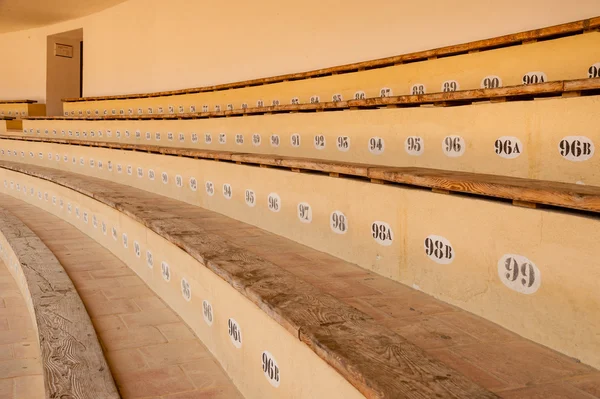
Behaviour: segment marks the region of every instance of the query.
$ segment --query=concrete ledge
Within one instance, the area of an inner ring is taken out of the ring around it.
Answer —
[[[491,398],[495,396],[401,337],[364,314],[256,255],[245,251],[211,233],[209,225],[202,229],[186,219],[169,214],[169,205],[162,205],[159,198],[139,190],[116,184],[66,172],[53,171],[48,168],[16,166],[20,176],[30,175],[56,191],[47,195],[77,197],[81,208],[92,209],[102,217],[106,217],[97,202],[118,211],[113,217],[123,226],[123,215],[140,224],[136,236],[151,236],[146,230],[158,235],[159,241],[165,240],[184,251],[204,267],[201,271],[190,268],[182,281],[183,293],[200,291],[197,282],[207,281],[206,269],[235,292],[216,297],[217,288],[211,288],[214,302],[232,302],[235,294],[241,294],[291,334],[297,342],[302,341],[360,392],[368,398],[422,397],[422,391],[441,396],[451,396],[465,398]],[[198,316],[198,308],[189,308],[189,299],[182,300],[180,293],[173,307],[186,321]],[[118,252],[127,259],[137,259],[140,255],[131,254],[131,238],[126,236],[125,252]],[[316,365],[303,363],[294,365],[303,374]],[[339,346],[331,345],[339,333],[345,344]],[[381,354],[383,348],[392,352],[394,357]],[[89,221],[91,216],[84,210],[83,221]],[[292,359],[278,359],[279,362],[300,361]],[[92,232],[103,238],[98,227]],[[148,276],[147,282],[151,285],[155,278]],[[325,335],[328,343],[325,347],[321,344]],[[42,200],[52,210],[59,209]],[[348,327],[356,332],[348,336]],[[8,168],[8,163],[2,162],[3,168]],[[373,370],[386,370],[375,374]],[[81,211],[77,207],[77,214],[81,216]]]
[[[90,319],[83,304],[72,283],[61,265],[52,253],[36,235],[16,217],[4,209],[0,207],[0,242],[2,246],[1,253],[16,279],[25,298],[37,332],[42,358],[46,398],[101,399],[116,399],[120,398]]]
[[[434,49],[362,62],[310,71],[224,84],[197,88],[160,92],[138,94],[73,98],[64,98],[63,102],[97,101],[119,99],[130,99],[173,95],[232,89],[280,82],[318,77],[351,72],[359,70],[385,67],[406,62],[424,61],[434,58],[487,50],[545,39],[577,34],[600,27],[600,17],[592,18],[508,35]]]
[[[68,145],[75,145],[134,151],[177,156],[198,159],[206,159],[218,161],[226,160],[249,165],[278,167],[298,172],[319,172],[350,177],[368,178],[375,183],[397,183],[453,192],[525,202],[537,205],[543,205],[594,212],[600,212],[600,187],[512,177],[421,168],[382,167],[377,165],[350,163],[313,159],[259,154],[233,153],[226,151],[216,151],[141,144],[117,143],[102,141],[23,136],[19,132],[0,135],[0,144],[5,139]]]
[[[372,166],[447,171],[451,173],[469,173],[600,186],[600,175],[594,172],[600,168],[600,157],[593,155],[600,143],[590,128],[593,123],[590,118],[600,105],[600,95],[567,98],[557,96],[538,101],[513,101],[446,107],[420,107],[347,110],[349,102],[301,106],[306,112],[284,112],[266,115],[248,113],[236,118],[234,112],[219,116],[209,113],[205,115],[136,117],[75,119],[67,118],[24,120],[23,135],[30,137],[76,140],[94,145],[115,145],[125,149],[156,152],[159,145],[161,154],[188,156],[303,168],[307,165],[293,165],[288,158],[318,161],[322,165],[329,161],[328,171],[343,174],[356,174],[346,168],[333,169],[334,164],[362,164]],[[514,98],[529,99],[558,85],[560,94],[565,87],[557,81],[548,84],[473,91],[472,95],[526,93]],[[467,98],[466,91],[406,97],[407,104],[419,105],[426,101],[456,101],[460,98]],[[392,104],[401,98],[380,98],[359,102],[377,107]],[[600,89],[600,79],[589,79],[581,84]],[[324,107],[325,112],[307,112],[309,108]],[[339,111],[327,110],[329,104]],[[282,106],[277,108],[285,109],[299,106]],[[426,181],[422,176],[412,181]]]

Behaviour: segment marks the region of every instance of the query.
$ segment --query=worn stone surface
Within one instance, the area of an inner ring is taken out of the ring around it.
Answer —
[[[185,323],[127,266],[106,249],[70,224],[33,206],[0,194],[0,204],[19,217],[52,252],[60,262],[71,279],[86,308],[102,346],[103,351],[122,398],[169,398],[186,397],[193,398],[234,399],[242,397],[223,369]],[[191,368],[197,360],[211,360],[193,370]],[[197,383],[200,371],[205,377],[203,385]],[[2,309],[0,305],[0,338],[2,334]],[[2,375],[0,372],[0,398],[5,399],[2,395]],[[37,396],[28,396],[21,398],[32,399]],[[3,280],[0,274],[0,285]]]

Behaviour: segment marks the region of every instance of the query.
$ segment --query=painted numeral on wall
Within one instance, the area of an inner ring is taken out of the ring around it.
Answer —
[[[170,266],[164,261],[162,261],[161,264],[161,274],[163,278],[166,282],[169,282],[171,277],[171,275]]]
[[[210,326],[212,326],[213,322],[213,310],[212,306],[210,302],[206,300],[204,300],[202,305],[203,311],[203,317],[206,323]]]
[[[405,141],[405,150],[409,155],[414,156],[420,156],[424,151],[424,141],[421,137],[417,136],[408,136]]]
[[[182,278],[181,281],[181,289],[183,298],[187,301],[191,301],[191,288],[189,282],[184,278]]]
[[[558,147],[559,153],[564,159],[575,162],[586,161],[594,156],[595,148],[593,141],[587,137],[583,136],[566,136],[559,142]]]
[[[362,100],[366,99],[366,93],[363,91],[358,91],[354,93],[354,99],[357,100]]]
[[[230,184],[223,184],[223,196],[227,199],[231,199],[232,197],[232,188]]]
[[[591,65],[588,70],[588,78],[596,78],[600,77],[600,63],[596,63],[592,65]]]
[[[195,177],[191,177],[189,181],[189,186],[191,190],[195,192],[197,189],[197,181]]]
[[[342,152],[347,152],[350,148],[350,137],[346,136],[338,136],[337,139],[336,143],[337,145],[337,149]]]
[[[442,142],[442,149],[445,155],[449,157],[459,157],[463,155],[465,151],[465,144],[464,139],[460,136],[452,135],[444,138]]]
[[[332,231],[338,234],[345,234],[348,230],[348,220],[346,216],[340,211],[336,210],[336,211],[332,212],[330,216],[330,227]]]
[[[517,137],[509,136],[503,136],[494,141],[494,149],[496,154],[501,157],[507,159],[513,159],[518,157],[522,152],[523,146],[521,142]]]
[[[533,294],[538,290],[541,284],[541,272],[534,263],[524,256],[513,254],[506,254],[498,261],[498,274],[503,284],[513,290],[523,294]]]
[[[228,334],[230,337],[232,343],[237,349],[241,348],[242,344],[242,338],[241,329],[237,321],[232,318],[228,319]]]
[[[371,224],[371,229],[372,236],[378,244],[385,246],[390,246],[393,241],[393,233],[391,228],[388,223],[380,221],[376,221]]]
[[[146,255],[146,259],[148,268],[153,269],[153,256],[150,250],[147,250]]]
[[[209,196],[213,196],[214,194],[214,185],[211,181],[207,181],[205,184],[205,188],[207,193]]]
[[[375,155],[379,155],[383,153],[384,151],[385,146],[383,138],[379,137],[371,137],[369,140],[368,144],[369,152],[370,152]]]
[[[254,190],[246,189],[245,194],[245,201],[248,206],[253,207],[256,205],[256,198]]]
[[[314,138],[314,145],[317,150],[321,150],[325,148],[326,142],[325,136],[321,134],[322,135],[315,135]]]
[[[281,377],[279,368],[272,354],[265,350],[262,354],[262,368],[265,376],[269,382],[272,386],[277,387],[280,385],[280,381]]]
[[[275,134],[272,134],[270,137],[270,143],[272,147],[279,147],[280,143],[280,139],[279,135]]]
[[[459,85],[457,81],[455,80],[450,80],[442,83],[441,91],[444,92],[453,92],[459,90]]]
[[[502,87],[502,81],[500,77],[495,75],[491,75],[483,78],[481,82],[481,88],[487,89],[496,88]]]
[[[301,142],[301,138],[300,134],[294,133],[296,134],[292,134],[290,139],[292,147],[298,148],[299,147],[300,147]]]
[[[312,208],[309,204],[305,202],[300,202],[297,207],[298,215],[299,220],[303,223],[311,223],[312,221]]]
[[[279,212],[281,208],[281,200],[278,194],[276,193],[270,193],[268,196],[268,209],[272,211],[273,212]]]
[[[543,83],[547,81],[547,77],[545,73],[543,72],[530,72],[525,74],[522,78],[522,83],[525,85]]]
[[[440,236],[434,235],[429,235],[424,242],[425,253],[429,258],[437,263],[442,264],[449,264],[453,262],[454,256],[454,251],[452,246],[450,242],[445,238]]]

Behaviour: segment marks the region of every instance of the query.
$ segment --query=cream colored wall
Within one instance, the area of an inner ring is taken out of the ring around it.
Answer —
[[[186,202],[262,228],[418,289],[441,300],[483,317],[523,336],[595,367],[600,367],[600,342],[596,338],[600,325],[600,300],[596,287],[600,277],[600,250],[597,245],[600,221],[586,215],[514,206],[508,203],[436,193],[397,186],[374,184],[364,181],[203,160],[100,148],[0,139],[0,159],[58,169],[108,180]],[[333,229],[333,212],[341,212],[345,217],[344,231]],[[372,225],[387,226],[389,238],[375,240]],[[298,209],[300,203],[308,204],[312,215],[309,221],[300,220]],[[277,212],[269,209],[268,197],[279,196]],[[442,252],[427,253],[428,237]],[[246,190],[253,190],[255,200],[251,205],[246,202]],[[224,196],[225,184],[230,186],[231,197]],[[517,261],[521,268],[514,268]]]
[[[79,97],[80,75],[80,43],[83,39],[83,31],[78,29],[78,37],[48,36],[47,41],[47,58],[46,81],[46,107],[47,115],[52,116],[62,115],[62,99],[69,97]],[[71,45],[73,48],[73,58],[68,58],[54,55],[54,48],[56,43]]]
[[[365,397],[319,356],[299,340],[297,332],[291,333],[206,267],[177,247],[127,216],[93,199],[72,190],[44,180],[0,168],[0,191],[38,207],[70,223],[112,252],[143,279],[160,297],[180,315],[218,360],[241,392],[248,399],[305,398],[327,398],[360,399]],[[273,386],[264,375],[261,360],[263,350],[271,353],[279,368],[280,381]],[[243,333],[240,348],[235,347],[228,333],[228,318],[234,318]],[[211,304],[213,320],[209,323],[204,320],[202,309],[204,299]],[[190,293],[189,300],[183,296],[181,287],[183,279],[189,283]],[[162,274],[162,262],[167,262],[170,272],[168,281]],[[147,251],[151,252],[153,260],[152,268],[147,263]],[[139,257],[135,251],[135,246],[139,246]],[[125,246],[123,236],[128,238]]]
[[[361,0],[307,0],[295,3],[266,0],[249,4],[238,0],[222,3],[193,2],[188,0],[171,0],[168,5],[158,0],[132,0],[90,16],[46,27],[0,35],[0,53],[12,61],[0,64],[0,77],[11,77],[0,82],[0,99],[27,97],[44,102],[45,98],[46,35],[84,27],[86,34],[84,92],[85,96],[144,92],[192,87],[307,70],[469,41],[552,25],[600,15],[600,4],[595,0],[577,0],[577,7],[560,0],[465,0],[450,2],[441,0],[401,1],[387,0],[367,5]]]

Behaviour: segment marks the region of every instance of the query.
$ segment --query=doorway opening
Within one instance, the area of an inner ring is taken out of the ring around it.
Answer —
[[[83,28],[47,36],[47,62],[46,85],[46,112],[48,116],[58,116],[63,115],[62,99],[69,97],[83,97]]]

